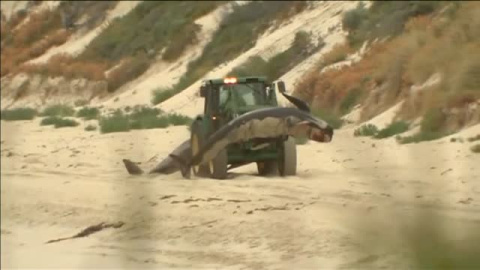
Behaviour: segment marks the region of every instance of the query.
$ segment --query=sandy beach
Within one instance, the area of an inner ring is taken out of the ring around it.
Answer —
[[[418,208],[433,209],[453,225],[477,225],[480,219],[480,183],[479,156],[469,151],[470,143],[450,142],[450,138],[417,144],[399,145],[393,140],[374,140],[353,136],[353,128],[338,129],[331,144],[310,143],[298,146],[298,176],[284,178],[258,176],[254,165],[233,169],[228,180],[183,179],[180,174],[129,176],[120,159],[127,158],[140,162],[143,168],[151,168],[189,135],[186,127],[133,131],[126,133],[103,134],[80,131],[81,127],[60,129],[42,127],[35,121],[2,122],[1,167],[2,269],[36,268],[51,269],[149,268],[160,269],[316,269],[362,268],[363,263],[380,267],[393,268],[394,262],[402,262],[396,254],[362,248],[361,236],[368,233],[379,234],[383,225],[394,233],[402,218],[412,216]],[[45,244],[50,240],[74,235],[86,228],[101,223],[123,222],[121,228],[107,228],[86,237]],[[480,133],[480,125],[453,136],[466,138]],[[358,224],[375,222],[374,231]]]

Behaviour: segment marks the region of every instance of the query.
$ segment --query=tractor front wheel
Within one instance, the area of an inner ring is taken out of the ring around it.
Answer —
[[[191,142],[192,157],[197,154],[202,146],[203,146],[205,139],[204,131],[203,130],[201,121],[197,120],[192,124],[191,131],[191,138],[190,142]],[[209,170],[208,165],[198,165],[200,166],[195,166],[192,168],[195,175],[201,177],[209,177]]]
[[[296,175],[297,163],[296,143],[294,138],[290,136],[287,140],[280,144],[281,146],[281,151],[278,164],[279,168],[279,172],[281,176],[289,176]]]

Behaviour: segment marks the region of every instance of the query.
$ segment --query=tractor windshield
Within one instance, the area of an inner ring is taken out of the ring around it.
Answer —
[[[264,85],[263,83],[245,83],[247,84],[242,84],[222,85],[220,88],[220,104],[222,107],[230,105],[228,104],[234,102],[236,106],[234,107],[244,107],[260,105],[264,105],[266,100],[265,96]]]

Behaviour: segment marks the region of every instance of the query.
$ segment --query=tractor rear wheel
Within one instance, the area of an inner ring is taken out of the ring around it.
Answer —
[[[215,179],[226,179],[227,177],[228,161],[227,150],[223,148],[216,157],[209,162],[209,169],[211,177]]]
[[[197,153],[199,152],[205,141],[205,134],[203,130],[201,121],[197,120],[192,124],[191,131],[191,139],[190,141],[191,145],[192,157]],[[203,177],[209,177],[209,169],[208,164],[206,165],[193,166],[193,171],[196,176]]]
[[[289,137],[288,139],[281,144],[281,153],[279,159],[280,157],[278,164],[279,168],[279,172],[281,176],[289,176],[296,175],[297,163],[296,143],[294,138],[293,137]]]

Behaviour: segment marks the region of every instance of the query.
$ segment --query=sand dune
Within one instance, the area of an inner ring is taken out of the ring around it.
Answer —
[[[356,6],[356,2],[343,1],[341,2],[330,2],[314,2],[314,6],[311,10],[307,10],[294,17],[279,28],[266,33],[257,40],[256,45],[233,60],[214,69],[203,77],[206,78],[214,78],[227,76],[229,71],[247,61],[250,56],[259,56],[267,58],[288,48],[296,33],[301,30],[312,32],[312,37],[316,37],[323,36],[326,43],[325,49],[312,56],[299,66],[299,69],[295,69],[280,79],[284,79],[287,87],[291,91],[294,84],[301,74],[303,69],[314,64],[316,60],[332,46],[344,40],[345,35],[338,26],[341,19],[341,13]],[[160,108],[166,111],[173,111],[187,115],[192,117],[201,112],[203,104],[201,99],[197,96],[201,80],[199,80],[179,94],[159,105]],[[285,103],[282,96],[279,102]]]

